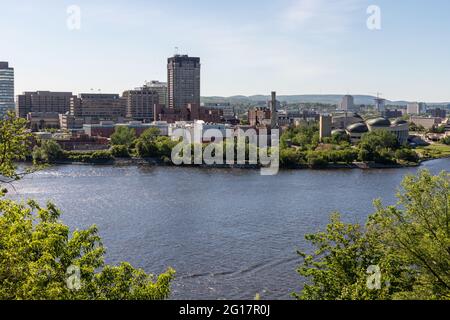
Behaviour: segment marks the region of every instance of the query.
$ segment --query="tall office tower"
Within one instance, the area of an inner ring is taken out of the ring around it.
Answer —
[[[278,127],[278,118],[277,105],[276,92],[272,92],[271,95],[271,128],[273,129],[277,129]]]
[[[127,118],[139,121],[150,122],[154,120],[154,113],[155,107],[159,107],[159,97],[158,93],[151,88],[144,86],[145,87],[137,88],[134,90],[129,90],[124,92],[122,96],[125,100],[126,106],[126,116]]]
[[[341,101],[340,110],[345,111],[353,111],[354,109],[354,97],[350,95],[345,95]]]
[[[167,93],[168,89],[167,88],[167,83],[154,80],[153,80],[149,82],[146,82],[144,86],[148,87],[159,94],[159,104],[162,106],[166,106],[168,102],[167,101],[168,96]]]
[[[17,116],[22,118],[26,118],[28,113],[32,112],[47,113],[51,113],[64,114],[70,111],[71,99],[75,97],[71,92],[61,92],[39,91],[34,92],[25,92],[21,95],[18,95],[17,100],[16,112]]]
[[[168,59],[168,107],[177,109],[186,108],[190,104],[194,104],[200,107],[200,79],[201,69],[200,58],[190,57],[186,55],[176,55]]]
[[[9,66],[8,62],[0,62],[0,118],[4,116],[9,111],[14,111],[15,107],[14,96],[14,69]]]

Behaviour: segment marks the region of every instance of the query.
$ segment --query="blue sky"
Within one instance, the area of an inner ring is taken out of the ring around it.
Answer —
[[[93,88],[108,92],[119,92],[139,86],[146,80],[166,80],[166,61],[179,47],[179,52],[202,58],[202,95],[239,95],[268,94],[272,89],[284,94],[373,94],[381,92],[385,98],[433,102],[450,101],[450,0],[239,0],[216,1],[196,0],[148,0],[71,0],[10,1],[0,0],[1,20],[0,60],[10,61],[16,70],[16,92],[31,90],[57,90],[85,92]],[[368,18],[367,7],[376,4],[381,10],[381,30],[368,30],[366,23]],[[76,4],[81,10],[81,30],[67,29],[67,8]]]

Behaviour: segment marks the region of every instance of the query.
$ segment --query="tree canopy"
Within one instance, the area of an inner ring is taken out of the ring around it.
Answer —
[[[299,251],[303,261],[297,272],[309,281],[300,293],[294,294],[296,298],[307,300],[328,300],[355,299],[359,300],[380,299],[418,299],[422,300],[437,299],[450,299],[450,194],[449,173],[443,173],[434,177],[426,169],[417,176],[407,176],[402,183],[402,188],[398,194],[398,204],[391,206],[383,207],[380,200],[375,201],[376,212],[369,218],[365,226],[344,223],[338,214],[334,214],[326,230],[306,237],[315,249],[308,253]],[[378,284],[375,288],[369,285],[373,271],[378,272]]]
[[[6,189],[0,189],[0,299],[36,299],[65,300],[74,299],[78,300],[99,299],[123,300],[127,299],[136,300],[145,299],[158,300],[168,298],[170,294],[170,285],[176,272],[170,268],[159,276],[151,275],[124,262],[117,266],[106,265],[104,261],[105,248],[102,243],[97,227],[93,226],[86,230],[77,230],[71,233],[68,227],[60,219],[61,213],[54,204],[49,202],[44,208],[35,201],[17,202],[5,198]],[[0,175],[16,179],[20,178],[15,161],[24,159],[28,152],[28,141],[30,137],[25,128],[25,122],[10,115],[0,122]],[[54,151],[60,152],[52,143],[44,143],[45,157],[54,155]]]

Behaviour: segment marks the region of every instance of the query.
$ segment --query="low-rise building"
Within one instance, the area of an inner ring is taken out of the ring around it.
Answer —
[[[60,127],[59,117],[59,113],[55,112],[29,112],[26,117],[28,124],[29,128],[34,132],[47,129],[59,129]]]
[[[432,117],[425,117],[417,116],[413,116],[410,118],[410,122],[415,124],[417,126],[421,126],[428,130],[429,130],[438,126],[443,122],[443,119],[442,118]]]

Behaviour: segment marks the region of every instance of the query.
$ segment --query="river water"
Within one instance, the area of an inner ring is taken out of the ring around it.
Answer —
[[[121,261],[128,261],[147,272],[160,273],[170,266],[177,270],[177,278],[173,285],[172,299],[253,299],[258,292],[263,299],[289,299],[292,292],[301,290],[303,280],[295,272],[300,261],[295,250],[308,248],[304,238],[305,234],[322,230],[329,220],[330,213],[340,211],[345,221],[363,223],[369,214],[373,213],[372,199],[382,198],[384,204],[394,204],[396,191],[404,175],[417,173],[418,168],[368,170],[283,171],[276,176],[260,176],[259,171],[230,169],[201,169],[170,167],[145,167],[83,166],[71,165],[53,167],[26,177],[14,185],[15,190],[10,188],[9,198],[22,199],[32,198],[44,203],[51,199],[63,212],[62,220],[73,229],[97,225],[107,250],[106,261],[115,265]],[[450,169],[450,158],[427,162],[421,166],[435,173]]]

